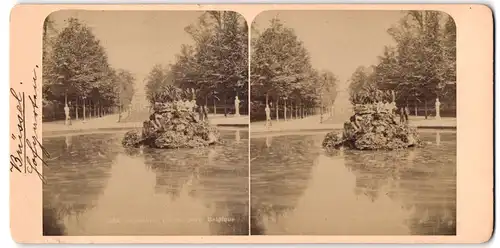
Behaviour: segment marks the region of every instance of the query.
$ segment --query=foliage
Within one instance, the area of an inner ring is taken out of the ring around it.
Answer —
[[[336,88],[337,78],[330,72],[322,72],[320,73],[313,69],[308,52],[302,43],[295,34],[294,30],[283,25],[279,19],[274,18],[271,22],[269,27],[252,40],[252,48],[253,46],[251,69],[251,82],[252,98],[262,101],[269,99],[277,100],[280,98],[288,99],[294,102],[311,106],[309,107],[319,106],[327,102],[332,104],[336,95]],[[324,100],[322,104],[320,98]]]
[[[150,103],[154,103],[154,97],[156,93],[162,91],[169,85],[173,85],[173,78],[169,68],[163,66],[157,63],[152,69],[146,79],[146,83],[145,88],[147,98]]]
[[[437,97],[444,101],[455,102],[456,86],[456,29],[452,18],[436,11],[408,11],[398,24],[387,31],[397,44],[391,47],[386,47],[383,55],[379,57],[379,63],[373,67],[373,72],[369,72],[363,68],[358,68],[351,78],[351,97],[356,94],[364,96],[369,95],[367,89],[394,90],[396,94],[396,102],[400,105],[406,105],[408,101],[431,102]]]
[[[62,106],[67,101],[88,99],[85,103],[91,102],[95,105],[98,104],[103,107],[124,106],[130,104],[134,91],[134,77],[130,72],[123,70],[116,70],[109,65],[105,49],[90,28],[75,18],[70,18],[66,21],[67,25],[60,32],[56,32],[50,16],[44,21],[43,32],[43,98],[45,105]]]
[[[121,107],[126,107],[130,104],[131,104],[133,96],[135,91],[134,86],[135,79],[131,72],[121,69],[117,71],[117,81],[115,85],[117,86],[116,92],[118,92],[118,101],[117,105]]]
[[[182,89],[173,85],[165,85],[162,90],[154,93],[152,97],[152,103],[159,103],[157,102],[163,103],[181,101],[188,101],[193,100],[194,96],[192,92],[186,89]]]
[[[191,35],[194,42],[192,46],[184,45],[181,49],[176,61],[171,68],[174,84],[184,89],[196,89],[196,98],[199,103],[207,101],[210,96],[213,99],[221,99],[225,101],[233,98],[237,95],[244,100],[248,95],[248,29],[246,22],[242,16],[235,12],[229,11],[206,11],[199,19],[197,23],[186,27],[186,32]]]
[[[92,86],[107,75],[109,67],[104,49],[88,27],[82,24],[77,19],[71,18],[68,21],[68,26],[60,32],[55,42],[52,57],[52,68],[46,76],[50,81],[49,87],[53,97],[59,99],[65,96],[73,98],[79,95],[87,95],[92,91]]]

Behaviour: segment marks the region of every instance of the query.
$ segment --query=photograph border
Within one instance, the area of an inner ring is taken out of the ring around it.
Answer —
[[[493,15],[491,9],[485,5],[469,4],[236,4],[202,5],[193,4],[181,5],[154,4],[148,5],[118,5],[20,4],[13,7],[10,18],[10,82],[11,92],[24,93],[27,97],[37,95],[41,100],[42,26],[45,19],[52,12],[64,9],[103,10],[149,10],[153,11],[170,10],[225,10],[236,11],[246,18],[248,25],[252,24],[255,17],[261,12],[271,10],[434,10],[446,12],[455,20],[457,31],[457,75],[458,84],[457,96],[457,140],[457,236],[300,236],[296,235],[272,236],[261,235],[255,236],[42,236],[42,182],[36,173],[26,174],[13,170],[10,174],[10,196],[11,236],[17,243],[483,243],[491,238],[494,226],[493,145],[493,61]],[[18,142],[11,139],[11,134],[18,133],[17,108],[18,100],[10,94],[10,154],[15,154],[18,148]],[[35,134],[31,128],[27,128],[25,137],[41,136],[41,115],[35,120],[26,120],[26,127],[37,121],[39,127]],[[38,87],[33,88],[33,81],[37,81]],[[251,140],[251,125],[249,129]]]

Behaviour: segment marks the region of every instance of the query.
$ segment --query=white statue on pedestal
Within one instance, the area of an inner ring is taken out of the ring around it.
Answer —
[[[235,106],[235,116],[239,117],[240,116],[239,109],[239,105],[240,101],[237,95],[235,98],[235,104],[234,102]]]
[[[270,111],[271,111],[269,107],[269,104],[266,104],[265,110],[266,116],[266,127],[270,127],[271,123]]]
[[[68,105],[69,104],[65,104],[64,110],[65,112],[65,123],[66,125],[70,125],[70,109]]]
[[[439,98],[436,98],[435,106],[436,116],[435,114],[436,119],[440,119],[441,118],[440,113],[440,104],[441,104],[439,100]]]

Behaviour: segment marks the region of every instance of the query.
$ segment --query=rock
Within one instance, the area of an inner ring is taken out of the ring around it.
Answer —
[[[359,105],[355,106],[355,114],[349,120],[344,123],[344,128],[343,132],[331,132],[326,135],[322,144],[324,148],[333,148],[338,149],[342,147],[359,150],[389,150],[402,149],[414,146],[420,146],[423,144],[420,140],[416,128],[411,127],[404,123],[398,123],[395,115],[389,111],[378,111],[374,110],[374,105],[366,104],[368,105]]]
[[[127,132],[126,132],[122,141],[122,145],[125,147],[138,147],[140,146],[142,142],[142,138],[140,133],[136,130],[132,130]]]
[[[334,131],[327,134],[323,142],[323,147],[334,148],[338,148],[342,146],[344,141],[343,137],[343,133]]]

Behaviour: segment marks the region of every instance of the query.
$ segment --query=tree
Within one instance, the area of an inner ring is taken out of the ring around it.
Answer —
[[[328,71],[322,71],[320,75],[319,85],[320,86],[315,88],[319,90],[318,95],[320,96],[320,100],[319,102],[322,109],[330,107],[331,108],[333,108],[334,103],[336,99],[337,93],[338,88],[337,90],[338,79],[332,72]],[[332,109],[330,109],[330,113],[332,113]]]
[[[48,15],[43,24],[42,51],[42,72],[44,76],[50,74],[50,70],[53,64],[51,60],[52,58],[52,54],[53,48],[57,34],[57,31],[54,26],[54,21]],[[50,82],[47,77],[43,77],[43,82],[41,87],[46,88]]]
[[[446,69],[444,78],[445,78],[446,83],[442,89],[440,96],[444,99],[444,104],[450,105],[456,103],[456,28],[455,23],[452,17],[448,16],[445,23],[443,33],[443,42],[444,58]]]
[[[134,86],[135,78],[131,72],[121,69],[117,71],[117,82],[116,86],[117,88],[116,92],[118,93],[118,103],[117,105],[121,108],[127,107],[131,104],[133,96],[135,91]]]
[[[248,49],[247,28],[246,21],[238,13],[230,11],[208,11],[203,14],[196,23],[187,27],[185,31],[190,34],[193,39],[195,44],[192,46],[183,46],[181,52],[172,68],[175,84],[184,89],[191,88],[196,90],[196,94],[199,104],[206,104],[210,96],[214,101],[220,97],[225,101],[237,94],[241,97],[248,97]]]
[[[146,83],[145,88],[146,96],[149,102],[152,104],[154,103],[154,95],[158,92],[163,91],[167,85],[174,85],[174,77],[169,69],[163,65],[157,64],[152,69],[146,79]]]
[[[363,66],[359,66],[352,75],[350,79],[349,90],[350,100],[352,104],[365,104],[372,103],[379,99],[375,99],[376,91],[378,89],[374,81],[372,73],[369,69]]]
[[[307,92],[312,81],[314,73],[310,61],[309,55],[303,44],[296,35],[293,29],[285,27],[278,18],[274,18],[271,22],[270,27],[263,31],[254,42],[251,66],[251,85],[253,100],[268,103],[270,97],[275,101],[277,120],[279,115],[279,98],[285,96],[291,96],[289,100],[293,101],[297,105],[303,105],[311,101],[306,95],[314,92]]]
[[[104,48],[100,44],[99,40],[95,37],[90,29],[75,18],[70,18],[68,21],[68,26],[63,29],[59,34],[56,39],[51,56],[50,62],[51,66],[49,71],[45,71],[44,75],[48,81],[47,98],[67,102],[67,98],[76,99],[81,96],[88,96],[100,80],[104,80],[109,74],[109,66]]]
[[[428,103],[433,102],[436,97],[447,98],[455,94],[453,87],[455,83],[448,83],[455,81],[456,69],[455,70],[456,37],[454,23],[451,17],[445,18],[439,11],[409,11],[400,21],[397,25],[387,30],[397,44],[393,47],[386,47],[384,55],[380,57],[380,62],[374,67],[373,80],[378,89],[387,90],[394,90],[397,94],[397,103],[407,105],[409,101],[415,102],[415,109],[419,102],[424,103],[425,116],[428,117]]]

